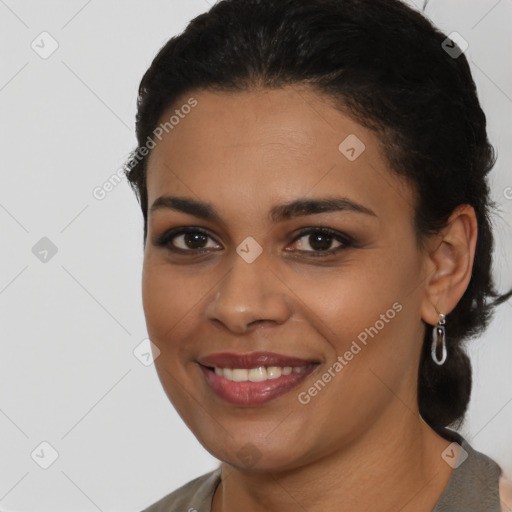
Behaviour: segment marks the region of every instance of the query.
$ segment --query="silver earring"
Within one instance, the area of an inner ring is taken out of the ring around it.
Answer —
[[[446,360],[447,356],[446,340],[445,329],[445,314],[439,312],[439,317],[438,324],[433,329],[431,352],[432,360],[439,366],[443,365]],[[439,347],[441,347],[441,353],[442,351],[441,359],[438,358]]]

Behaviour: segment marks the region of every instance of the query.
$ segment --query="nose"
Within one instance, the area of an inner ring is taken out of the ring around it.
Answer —
[[[231,268],[220,282],[212,300],[207,307],[207,316],[209,320],[219,322],[232,332],[238,334],[246,333],[251,327],[262,323],[283,324],[292,314],[289,297],[290,291],[272,268],[263,254],[250,264],[235,253],[233,264]]]

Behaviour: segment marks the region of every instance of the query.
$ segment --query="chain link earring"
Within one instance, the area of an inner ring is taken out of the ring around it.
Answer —
[[[447,356],[446,340],[445,325],[445,321],[446,315],[438,312],[439,316],[438,324],[433,328],[432,342],[431,351],[432,360],[439,366],[443,365],[446,360]],[[439,350],[441,347],[441,358],[438,357]]]

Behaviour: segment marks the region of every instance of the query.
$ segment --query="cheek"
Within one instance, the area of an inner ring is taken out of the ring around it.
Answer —
[[[178,347],[175,343],[170,344],[170,340],[176,339],[176,333],[182,332],[184,324],[191,321],[199,306],[198,302],[205,292],[198,288],[201,284],[200,280],[187,278],[178,271],[170,269],[169,265],[149,263],[144,263],[142,279],[142,300],[147,329],[151,340],[164,351]]]
[[[363,375],[362,369],[374,368],[383,374],[400,373],[404,364],[410,364],[415,350],[414,339],[417,326],[414,322],[415,297],[410,295],[411,274],[405,266],[397,264],[391,265],[388,258],[373,259],[373,265],[354,265],[333,273],[328,279],[317,280],[314,286],[303,282],[297,294],[308,307],[307,310],[314,313],[310,315],[310,321],[324,338],[326,348],[329,344],[328,361],[332,363],[340,356],[344,359],[351,379],[357,379]],[[357,369],[352,372],[348,367]]]
[[[372,265],[359,261],[338,269],[333,269],[333,273],[325,274],[320,278],[313,280],[302,281],[296,293],[306,305],[317,314],[319,320],[335,338],[346,340],[347,336],[357,335],[358,332],[376,321],[381,313],[385,313],[400,296],[400,284],[394,274],[376,262]]]

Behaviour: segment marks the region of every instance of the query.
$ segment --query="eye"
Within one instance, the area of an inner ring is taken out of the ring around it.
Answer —
[[[321,257],[334,254],[346,248],[354,245],[353,240],[348,236],[328,228],[319,227],[315,228],[306,228],[302,230],[299,235],[293,242],[298,245],[298,251],[301,252],[312,253],[309,255],[316,257]],[[333,242],[339,243],[332,249]],[[312,250],[303,249],[309,246]]]
[[[199,253],[204,251],[208,253],[208,250],[221,248],[220,244],[207,245],[208,238],[209,239],[213,240],[207,232],[199,228],[190,228],[186,229],[173,230],[166,232],[155,240],[155,245],[168,248],[172,251],[179,252],[192,252]]]
[[[286,251],[293,252],[308,253],[308,256],[319,257],[325,257],[335,254],[344,249],[354,246],[354,240],[349,236],[331,229],[323,227],[303,228],[293,242],[298,248]],[[201,254],[216,250],[222,249],[221,245],[216,243],[207,231],[200,228],[188,227],[190,228],[180,228],[165,232],[154,240],[154,245],[166,248],[171,251],[177,253]],[[332,249],[332,243],[339,244]],[[208,244],[209,239],[211,241],[209,246]],[[307,249],[308,245],[312,250]]]

